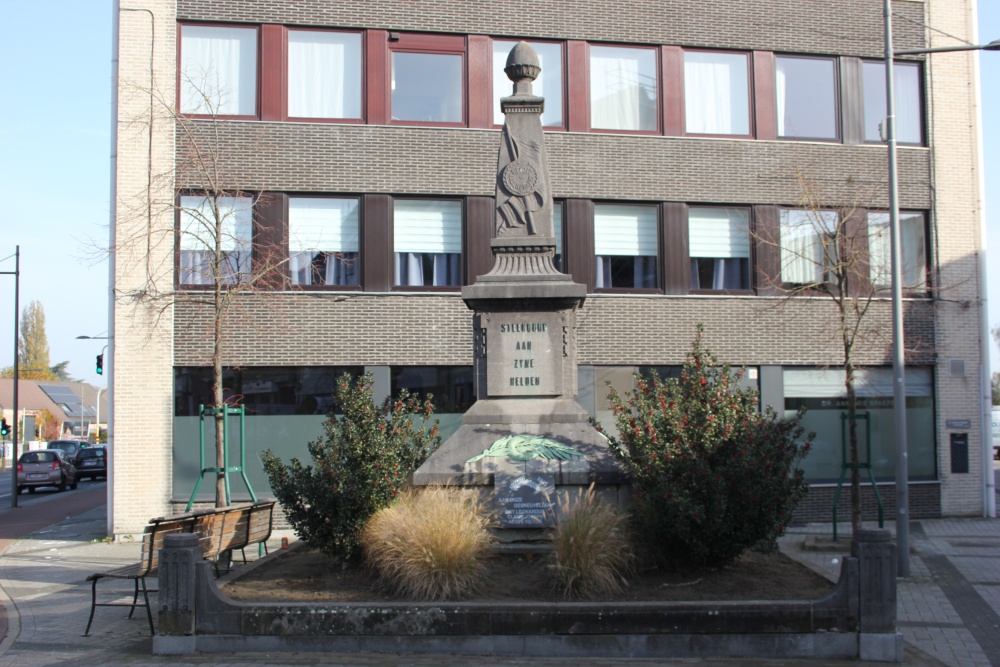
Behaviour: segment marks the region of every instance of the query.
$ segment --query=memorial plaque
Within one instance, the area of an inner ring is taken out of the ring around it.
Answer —
[[[512,475],[501,473],[495,473],[495,494],[497,514],[502,528],[535,528],[556,526],[553,502],[555,487],[554,474],[532,474]]]
[[[555,396],[563,393],[564,326],[563,317],[557,312],[485,313],[481,320],[486,331],[487,390],[490,397],[528,396]]]

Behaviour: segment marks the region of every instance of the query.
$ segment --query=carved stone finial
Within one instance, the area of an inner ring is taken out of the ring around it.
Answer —
[[[541,70],[540,64],[535,50],[526,42],[520,41],[512,49],[508,56],[504,70],[508,77],[514,84],[514,94],[532,94],[531,84],[538,76]]]

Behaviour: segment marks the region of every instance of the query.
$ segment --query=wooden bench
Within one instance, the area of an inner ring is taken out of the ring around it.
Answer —
[[[143,532],[141,557],[139,562],[104,572],[95,573],[87,577],[92,586],[92,605],[84,636],[88,636],[97,606],[130,606],[129,619],[133,614],[141,591],[151,633],[155,634],[148,594],[158,591],[147,587],[146,577],[157,574],[159,563],[159,552],[167,535],[179,533],[193,533],[198,535],[203,557],[216,563],[216,575],[220,558],[224,554],[227,565],[232,551],[256,544],[265,544],[272,531],[274,501],[262,501],[254,503],[202,510],[174,516],[151,519]],[[132,580],[134,585],[133,602],[97,602],[97,582],[104,578]]]

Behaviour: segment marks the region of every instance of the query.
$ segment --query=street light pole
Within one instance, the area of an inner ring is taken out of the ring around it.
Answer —
[[[902,267],[898,193],[897,139],[896,133],[894,87],[894,56],[981,50],[1000,50],[1000,39],[985,45],[974,45],[901,50],[893,51],[891,0],[883,0],[885,46],[884,51],[886,94],[885,140],[888,148],[888,182],[891,259],[892,342],[893,358],[895,447],[896,453],[895,463],[897,552],[897,575],[903,578],[910,575],[909,541],[908,447],[906,417],[905,363],[903,345],[904,335],[902,305]]]
[[[11,488],[11,508],[17,508],[18,504],[17,481],[17,460],[18,456],[17,441],[19,431],[18,420],[19,397],[18,392],[19,386],[18,340],[19,334],[19,244],[15,249],[15,270],[11,272],[0,272],[0,275],[14,275],[15,279],[14,304],[14,343],[13,366],[13,394],[12,398],[13,406],[12,447]]]
[[[909,550],[908,444],[906,426],[906,399],[903,341],[902,289],[901,282],[901,253],[898,196],[897,151],[896,138],[894,87],[894,60],[892,30],[891,0],[884,0],[885,42],[886,111],[885,128],[888,150],[889,208],[891,267],[892,336],[895,444],[896,530],[898,563],[897,576],[905,577],[910,575]]]

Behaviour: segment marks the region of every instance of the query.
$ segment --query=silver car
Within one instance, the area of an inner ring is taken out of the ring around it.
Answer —
[[[21,494],[24,489],[28,489],[29,493],[34,493],[37,487],[53,486],[62,492],[67,488],[76,489],[78,484],[78,475],[75,467],[63,458],[63,452],[59,450],[37,450],[23,453],[18,459],[17,470],[17,493]]]

